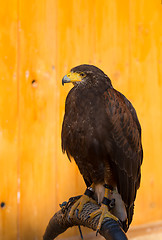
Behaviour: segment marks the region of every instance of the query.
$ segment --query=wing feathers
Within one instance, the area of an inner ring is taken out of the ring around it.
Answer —
[[[136,192],[139,187],[141,174],[140,171],[140,167],[142,163],[142,157],[141,132],[141,128],[135,110],[130,102],[120,93],[113,89],[109,89],[104,93],[106,108],[106,110],[108,121],[112,123],[111,134],[113,141],[113,149],[111,157],[112,166],[117,178],[117,184],[118,190],[121,195],[123,200],[127,207],[127,211],[129,218],[129,222],[131,222],[133,211],[132,205],[134,201],[136,196]]]

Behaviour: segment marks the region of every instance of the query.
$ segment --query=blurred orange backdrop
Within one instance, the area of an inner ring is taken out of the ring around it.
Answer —
[[[162,9],[161,0],[150,1],[146,0],[126,0],[122,1],[116,0],[33,0],[11,0],[1,2],[0,13],[0,180],[1,184],[0,189],[0,239],[4,240],[41,239],[48,221],[54,212],[59,209],[59,204],[70,197],[84,192],[85,185],[74,163],[70,163],[61,151],[61,128],[64,111],[64,106],[66,95],[72,86],[68,85],[61,87],[61,78],[73,67],[79,64],[88,63],[98,66],[110,77],[114,86],[131,100],[137,111],[142,127],[142,133],[144,152],[144,161],[142,171],[142,184],[137,196],[133,226],[162,219],[161,197],[162,177],[161,178],[162,161],[161,157],[162,139]],[[71,230],[65,237],[71,234],[76,234],[75,230]]]

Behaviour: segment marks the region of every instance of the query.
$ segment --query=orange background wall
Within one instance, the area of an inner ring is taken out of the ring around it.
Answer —
[[[162,140],[162,7],[161,0],[150,1],[146,0],[126,0],[122,1],[116,0],[22,0],[11,0],[9,1],[1,1],[0,14],[0,203],[4,202],[6,207],[0,208],[0,239],[4,240],[27,239],[41,239],[49,219],[55,211],[59,209],[58,204],[72,196],[83,193],[85,186],[75,164],[68,161],[66,156],[62,155],[60,137],[61,127],[64,111],[65,98],[71,86],[61,87],[61,78],[73,67],[82,63],[88,63],[96,65],[105,71],[112,80],[114,87],[125,94],[132,102],[136,109],[142,125],[143,134],[144,160],[142,171],[142,183],[137,198],[133,224],[135,225],[162,219],[162,176],[161,172],[162,166],[161,152]],[[71,229],[65,236],[77,233]]]

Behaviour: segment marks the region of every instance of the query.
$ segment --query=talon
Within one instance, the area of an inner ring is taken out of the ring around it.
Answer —
[[[76,209],[76,215],[79,220],[78,212],[79,214],[79,209]]]
[[[96,233],[96,237],[98,235],[99,231],[99,229],[97,229]]]
[[[90,218],[90,216],[87,216],[86,220]]]

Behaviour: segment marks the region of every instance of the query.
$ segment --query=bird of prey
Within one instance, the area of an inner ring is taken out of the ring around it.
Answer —
[[[85,193],[82,196],[73,206],[70,212],[70,218],[77,209],[79,215],[85,203],[91,201],[95,201],[93,196],[97,196],[97,204],[100,204],[100,209],[92,213],[89,218],[93,218],[101,214],[97,228],[97,233],[100,229],[104,218],[108,217],[121,222],[126,233],[132,220],[134,212],[134,203],[137,191],[140,185],[141,173],[141,166],[143,158],[143,153],[141,139],[141,127],[135,110],[130,101],[121,93],[113,88],[111,81],[107,75],[100,69],[92,65],[83,64],[75,67],[66,75],[62,78],[62,84],[69,83],[73,83],[73,87],[69,92],[66,99],[64,120],[62,126],[62,149],[67,155],[69,160],[74,159],[87,186]]]

